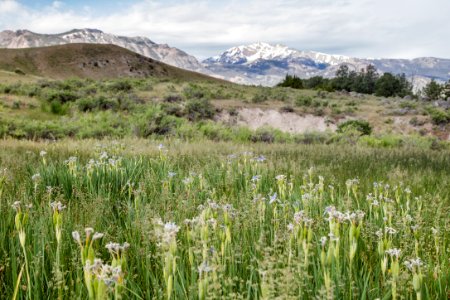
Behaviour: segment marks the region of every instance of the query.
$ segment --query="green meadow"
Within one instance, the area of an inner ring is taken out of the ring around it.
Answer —
[[[126,139],[35,141],[7,139],[0,141],[0,204],[2,215],[0,222],[0,299],[11,299],[447,299],[450,287],[449,235],[450,191],[450,152],[416,147],[388,149],[357,144],[275,144],[202,141],[191,142],[171,138],[163,140],[127,138]]]

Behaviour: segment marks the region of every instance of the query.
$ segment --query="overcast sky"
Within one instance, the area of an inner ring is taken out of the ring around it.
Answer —
[[[79,1],[63,0],[58,1],[40,0],[0,0],[0,30],[13,29],[27,29],[41,33],[59,33],[75,28],[96,28],[109,33],[133,36],[146,36],[158,43],[165,43],[182,49],[200,58],[216,55],[230,47],[259,41],[284,44],[292,48],[361,57],[375,57],[410,58],[422,56],[430,56],[450,58],[450,0],[250,0],[246,1],[184,0],[83,0]]]

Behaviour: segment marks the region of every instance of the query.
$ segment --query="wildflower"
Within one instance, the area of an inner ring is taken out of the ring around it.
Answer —
[[[193,178],[189,177],[187,177],[181,181],[186,185],[188,185],[192,183],[193,182]]]
[[[165,234],[172,236],[175,236],[179,230],[179,228],[175,223],[171,222],[168,222],[164,224],[164,230]]]
[[[304,220],[305,216],[305,215],[304,211],[299,211],[294,214],[294,220],[296,224],[299,224]]]
[[[416,232],[419,228],[420,226],[416,224],[416,225],[411,226],[411,230],[414,232]]]
[[[158,148],[161,152],[161,150],[165,149],[165,147],[162,143],[158,145]]]
[[[205,261],[201,263],[198,267],[198,271],[200,274],[204,273],[208,273],[213,271],[213,268],[209,266],[209,264]]]
[[[68,160],[66,160],[66,163],[69,163],[67,164],[72,163],[76,163],[77,159],[78,158],[74,156],[70,156]]]
[[[277,194],[276,191],[273,195],[269,195],[269,204],[271,204],[277,201]]]
[[[93,241],[96,240],[101,239],[104,235],[105,234],[97,232],[95,233],[94,234],[92,239]]]
[[[391,227],[386,227],[385,229],[385,233],[392,235],[396,234],[397,232],[397,230]]]
[[[223,211],[228,212],[228,213],[233,211],[233,207],[232,204],[226,204],[222,205],[222,207]]]
[[[32,176],[31,178],[33,182],[36,182],[40,180],[41,179],[41,175],[38,173],[37,173],[33,175]]]
[[[278,175],[274,178],[278,181],[281,181],[287,178],[286,177],[285,175]]]
[[[415,271],[418,267],[419,269],[423,264],[422,260],[418,257],[417,258],[408,260],[404,262],[405,266],[411,271]]]
[[[81,243],[81,239],[80,235],[78,231],[73,231],[72,234],[73,239],[78,243]]]
[[[339,237],[335,236],[334,234],[330,232],[328,235],[329,239],[334,242],[335,241],[339,241]]]
[[[231,154],[227,156],[228,161],[229,160],[232,160],[237,158],[237,155],[235,154]]]
[[[172,178],[177,175],[177,173],[169,171],[168,173],[168,177],[171,178]]]
[[[439,231],[437,230],[439,229],[434,228],[433,226],[431,229],[433,235],[437,235]]]
[[[266,157],[262,156],[264,155],[259,155],[261,156],[258,156],[255,160],[260,163],[265,162],[266,161]]]
[[[308,201],[313,199],[313,196],[311,194],[307,193],[306,193],[302,195],[302,200],[304,201]]]
[[[16,212],[20,210],[21,205],[21,201],[16,201],[11,205],[14,210],[16,210]]]
[[[379,230],[374,233],[380,238],[384,237],[383,236],[383,232],[382,229]]]
[[[251,181],[255,183],[259,181],[261,179],[261,175],[254,175],[251,180]]]
[[[288,231],[293,231],[294,229],[294,225],[291,223],[290,222],[287,226]]]
[[[41,152],[40,150],[40,155],[41,157],[45,157],[47,154],[47,152],[43,150]]]
[[[94,229],[90,227],[89,227],[85,228],[85,230],[86,236],[90,236],[93,232],[94,234]]]
[[[396,257],[398,259],[400,255],[401,251],[400,249],[396,248],[391,248],[393,249],[389,249],[385,251],[385,253],[392,257]]]
[[[110,242],[106,244],[105,248],[108,249],[109,252],[113,254],[117,254],[122,251],[122,252],[126,250],[130,247],[130,244],[126,242],[122,245],[121,245],[118,243]]]
[[[220,207],[217,203],[212,201],[208,200],[208,204],[211,209],[214,210],[218,210]]]
[[[60,212],[62,211],[67,207],[64,205],[59,201],[58,202],[54,201],[56,202],[51,202],[50,205],[53,211],[57,211]]]
[[[322,236],[320,240],[321,246],[324,247],[325,246],[327,241],[327,237],[326,236]]]

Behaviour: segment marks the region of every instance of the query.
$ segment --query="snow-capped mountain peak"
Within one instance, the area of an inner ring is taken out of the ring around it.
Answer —
[[[286,46],[278,44],[274,45],[262,42],[252,44],[248,45],[243,45],[231,48],[227,50],[223,53],[217,57],[213,57],[207,60],[208,62],[212,62],[234,64],[250,64],[256,61],[261,60],[266,60],[281,59],[286,58],[293,54],[295,50],[290,49]]]
[[[302,51],[290,48],[281,44],[271,44],[263,42],[259,42],[253,44],[237,46],[229,49],[222,53],[221,55],[207,59],[205,63],[237,64],[251,64],[261,60],[281,60],[310,59],[318,63],[324,64],[335,65],[349,61],[350,57],[339,55],[332,55],[319,52],[309,51]]]

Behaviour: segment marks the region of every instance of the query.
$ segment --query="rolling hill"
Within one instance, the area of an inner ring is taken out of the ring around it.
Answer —
[[[0,48],[29,48],[50,46],[77,43],[102,44],[111,44],[119,46],[153,59],[176,67],[199,72],[204,71],[202,64],[198,62],[196,58],[177,48],[171,47],[166,44],[158,44],[145,37],[129,37],[113,35],[96,29],[74,29],[70,31],[58,34],[41,34],[32,32],[28,30],[19,30],[15,31],[7,30],[0,32]]]
[[[103,44],[67,44],[47,47],[16,49],[0,49],[0,69],[55,79],[64,79],[74,77],[97,79],[119,78],[124,77],[142,78],[151,76],[166,77],[174,79],[195,80],[219,80],[197,73],[177,68],[141,55],[119,46]]]

